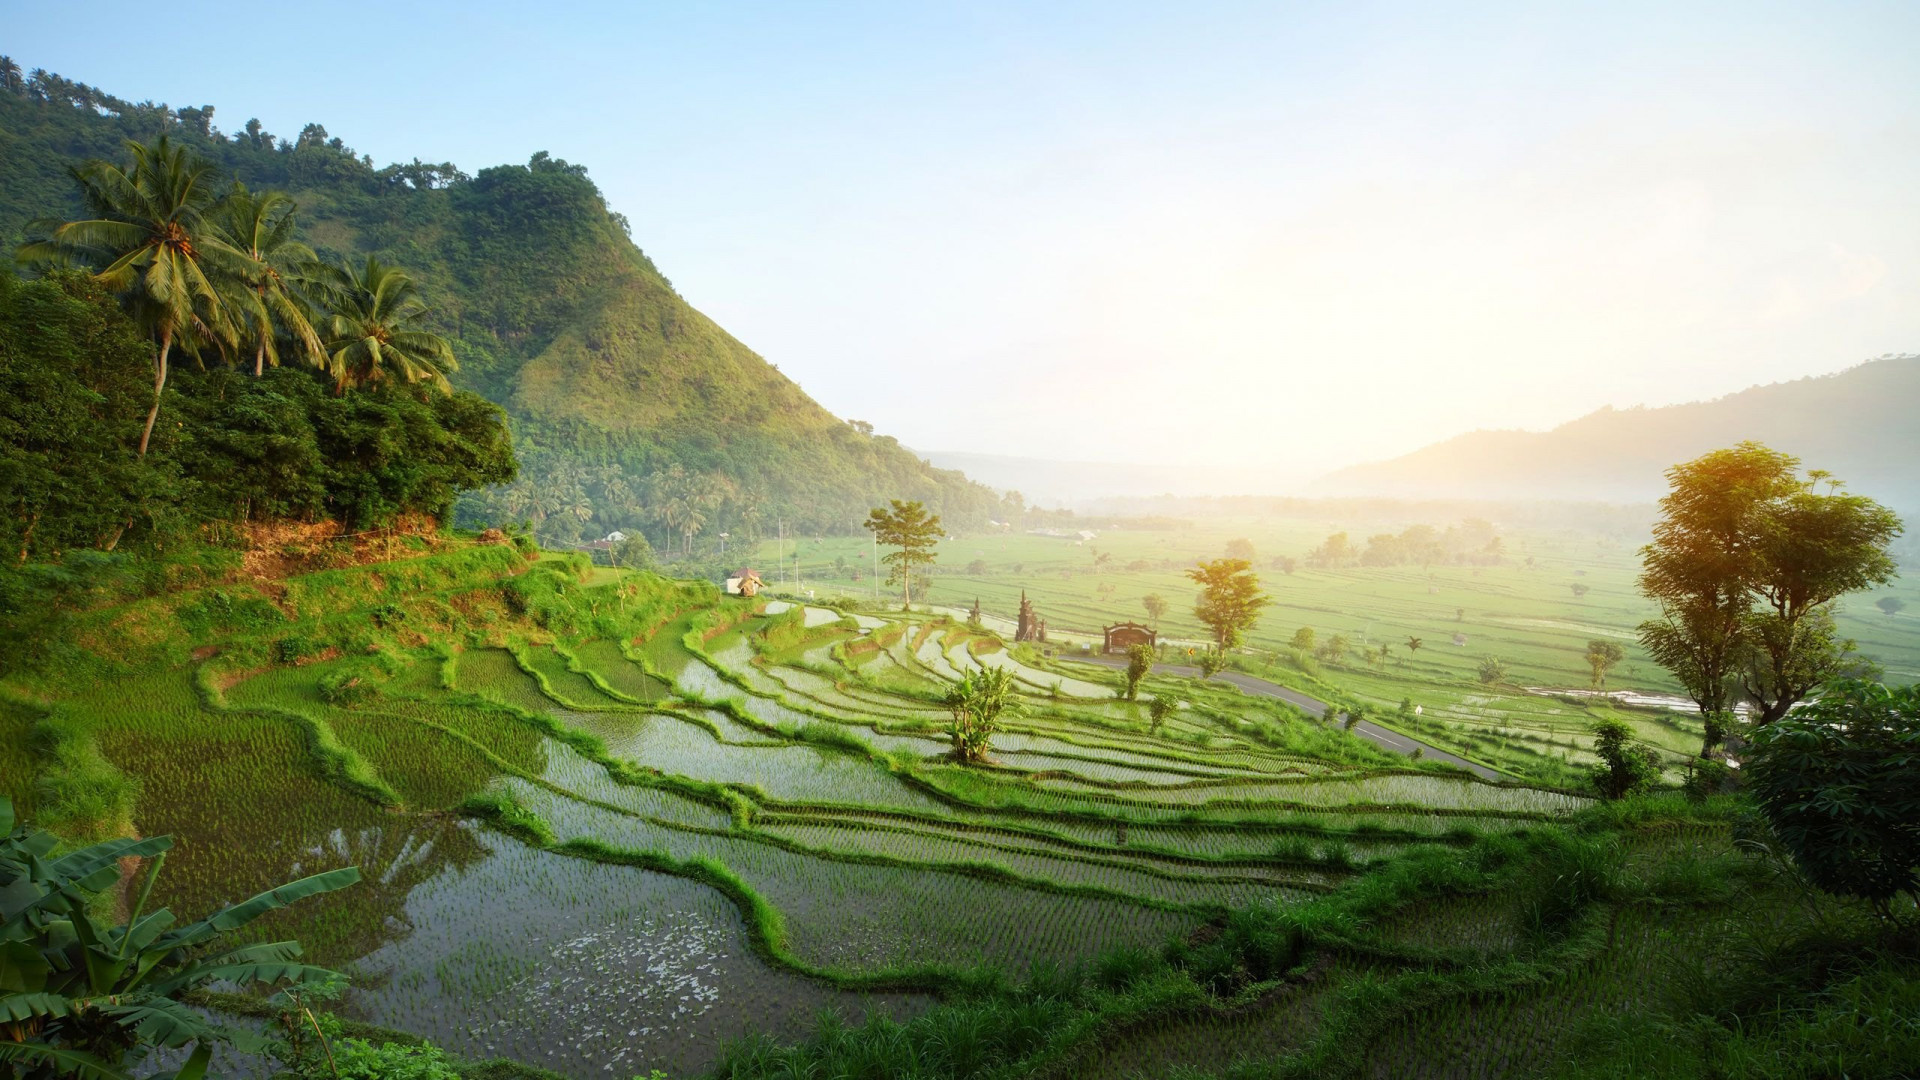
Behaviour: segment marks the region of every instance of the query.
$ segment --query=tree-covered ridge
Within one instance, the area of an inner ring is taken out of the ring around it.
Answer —
[[[520,484],[473,500],[470,519],[532,520],[541,537],[555,543],[644,528],[662,549],[686,537],[649,496],[650,478],[676,463],[720,494],[693,539],[701,545],[725,530],[751,539],[783,518],[791,528],[810,533],[853,531],[870,505],[887,496],[919,499],[954,527],[966,528],[1006,513],[998,496],[953,471],[932,468],[891,438],[831,416],[784,375],[689,305],[638,247],[581,167],[537,153],[526,165],[490,167],[471,177],[448,164],[409,163],[378,168],[315,123],[291,139],[277,138],[254,121],[230,135],[212,126],[213,110],[130,103],[44,72],[0,78],[0,237],[20,239],[29,220],[78,211],[65,169],[86,159],[119,157],[120,140],[168,134],[254,188],[282,188],[300,205],[300,238],[325,259],[377,257],[410,269],[461,365],[454,382],[506,407],[523,467]]]

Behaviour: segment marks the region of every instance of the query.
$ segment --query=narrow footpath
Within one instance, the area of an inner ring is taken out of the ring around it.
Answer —
[[[1512,779],[1495,770],[1361,718],[1353,727],[1353,733],[1373,740],[1385,748],[1409,756],[1419,749],[1424,759],[1445,762],[1464,769],[1485,780],[1500,781]],[[1224,671],[1213,676],[1214,680],[1230,683],[1249,693],[1280,699],[1318,716],[1324,715],[1327,704],[1299,691],[1262,679],[1235,671]],[[1093,655],[1060,658],[1071,662],[1091,663],[1107,667],[1124,669],[1128,664],[1125,658]],[[1201,677],[1198,667],[1177,665],[1156,665],[1154,671],[1190,677]]]

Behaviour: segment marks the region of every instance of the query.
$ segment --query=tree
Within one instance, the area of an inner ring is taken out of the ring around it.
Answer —
[[[1269,603],[1269,598],[1258,591],[1259,583],[1246,560],[1225,558],[1200,564],[1197,568],[1187,571],[1187,576],[1203,588],[1195,608],[1196,618],[1213,632],[1217,647],[1223,652],[1238,645],[1244,634],[1257,623],[1259,609]]]
[[[1203,678],[1210,679],[1227,667],[1227,657],[1225,653],[1217,650],[1207,650],[1202,652],[1198,659],[1198,665],[1202,673]]]
[[[323,344],[327,367],[340,391],[393,379],[408,383],[425,382],[444,393],[452,391],[445,373],[459,369],[449,343],[439,335],[420,328],[430,314],[412,278],[402,270],[383,264],[371,254],[358,270],[351,264],[321,268],[309,288],[329,313],[323,321]]]
[[[277,983],[294,986],[338,983],[337,973],[295,962],[300,950],[293,940],[247,944],[220,952],[214,944],[225,934],[297,901],[357,882],[358,869],[347,867],[302,878],[178,928],[167,909],[145,910],[172,838],[117,838],[58,855],[59,839],[17,823],[11,801],[0,796],[0,1061],[5,1076],[74,1076],[94,1080],[120,1080],[157,1050],[194,1048],[174,1078],[196,1080],[205,1075],[213,1046],[231,1040],[229,1032],[180,1000],[191,991],[213,984]],[[101,895],[119,885],[123,860],[130,866],[150,859],[125,925],[101,923]]]
[[[984,559],[975,559],[970,562],[966,569],[967,574],[974,576],[983,576],[987,574],[988,570],[988,566]],[[844,563],[844,556],[839,562]]]
[[[1128,648],[1128,665],[1126,671],[1126,700],[1135,700],[1138,684],[1151,672],[1155,659],[1153,648],[1145,644],[1136,644]]]
[[[1891,687],[1859,680],[1840,680],[1827,685],[1817,699],[1752,733],[1745,771],[1748,785],[1786,850],[1811,881],[1824,891],[1868,900],[1885,918],[1895,896],[1920,894],[1920,687]]]
[[[1277,556],[1271,560],[1270,567],[1290,576],[1294,574],[1298,565],[1297,560],[1289,556]]]
[[[1904,600],[1896,596],[1889,595],[1876,600],[1876,607],[1891,618],[1896,616],[1907,606]]]
[[[1590,591],[1590,587],[1584,583],[1575,582],[1570,585],[1570,590],[1577,599],[1582,598]]]
[[[325,355],[306,308],[294,290],[301,275],[311,271],[316,260],[313,250],[293,239],[296,204],[281,192],[253,193],[237,182],[212,216],[213,226],[222,241],[245,257],[243,287],[236,295],[245,302],[235,304],[241,347],[251,346],[254,354],[253,374],[259,378],[267,364],[280,364],[278,339],[283,336],[295,346],[301,358],[317,366],[325,366]]]
[[[1148,594],[1142,598],[1141,602],[1152,625],[1157,629],[1161,618],[1165,615],[1169,607],[1168,602],[1158,594]]]
[[[1416,654],[1424,645],[1423,639],[1415,636],[1409,636],[1405,646],[1408,650],[1410,654]]]
[[[952,717],[948,730],[955,758],[963,762],[972,763],[982,760],[990,748],[990,738],[998,731],[1002,716],[1018,714],[1021,706],[1014,696],[1014,682],[1010,671],[1004,668],[985,668],[969,672],[949,688],[943,700]]]
[[[1254,546],[1250,540],[1245,538],[1236,538],[1228,542],[1225,548],[1225,554],[1227,558],[1243,560],[1250,564],[1257,558]]]
[[[1351,706],[1346,710],[1342,726],[1345,731],[1351,732],[1364,717],[1364,711],[1362,707],[1356,704]]]
[[[636,570],[651,570],[655,562],[655,554],[652,546],[644,535],[636,530],[615,546],[613,553],[617,565]]]
[[[1484,656],[1478,667],[1478,677],[1480,682],[1491,685],[1505,682],[1508,675],[1508,665],[1504,660],[1496,656]]]
[[[1304,653],[1311,653],[1315,647],[1316,635],[1314,630],[1310,627],[1302,626],[1296,630],[1291,639],[1291,647]]]
[[[1602,639],[1595,639],[1588,642],[1585,658],[1590,667],[1591,676],[1590,687],[1595,690],[1604,689],[1608,672],[1625,658],[1624,649],[1617,643]]]
[[[234,340],[234,325],[228,302],[232,281],[241,276],[244,258],[213,233],[206,221],[215,204],[209,166],[163,136],[151,146],[127,142],[132,161],[126,168],[96,161],[73,171],[91,218],[62,223],[42,222],[35,226],[49,234],[46,240],[24,246],[19,254],[25,261],[70,262],[89,267],[98,281],[119,295],[125,308],[152,341],[153,398],[136,453],[145,457],[161,405],[175,346],[197,354],[201,347]]]
[[[1602,798],[1612,800],[1652,787],[1659,779],[1661,771],[1658,752],[1633,740],[1633,728],[1620,721],[1606,720],[1593,725],[1595,755],[1601,760],[1592,767],[1591,783]]]
[[[1653,542],[1642,549],[1641,590],[1661,606],[1661,618],[1642,623],[1638,636],[1650,655],[1675,675],[1695,702],[1707,729],[1701,752],[1704,757],[1724,733],[1721,723],[1739,690],[1755,702],[1755,724],[1772,724],[1826,679],[1845,671],[1850,647],[1832,638],[1829,603],[1843,594],[1891,580],[1895,567],[1885,549],[1902,528],[1896,516],[1868,498],[1840,495],[1836,484],[1823,495],[1797,477],[1798,460],[1751,441],[1672,467]]]
[[[873,532],[879,543],[896,548],[882,559],[890,568],[888,583],[903,586],[903,610],[911,606],[913,578],[917,567],[932,565],[936,558],[933,548],[943,534],[939,516],[928,514],[920,501],[904,501],[896,499],[890,501],[890,508],[873,508],[863,526]]]
[[[1341,662],[1350,645],[1349,639],[1343,634],[1335,633],[1329,637],[1323,649],[1326,657],[1330,662],[1337,663]]]
[[[1755,706],[1754,722],[1763,726],[1776,721],[1829,679],[1859,675],[1852,642],[1837,639],[1831,605],[1841,596],[1893,581],[1898,569],[1887,548],[1903,530],[1899,517],[1869,497],[1841,494],[1839,481],[1828,478],[1828,492],[1816,492],[1812,483],[1764,507],[1760,525],[1761,544],[1752,588],[1757,606],[1742,629],[1747,644],[1740,672],[1742,689]]]
[[[1148,708],[1150,723],[1150,733],[1157,734],[1166,719],[1178,709],[1178,701],[1160,694],[1148,700]]]

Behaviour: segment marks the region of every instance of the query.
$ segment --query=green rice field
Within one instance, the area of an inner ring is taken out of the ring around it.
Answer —
[[[349,572],[297,585],[314,612],[208,630],[193,652],[129,660],[109,676],[4,698],[6,789],[24,808],[80,771],[123,778],[122,802],[55,823],[74,836],[126,831],[177,837],[158,900],[192,914],[301,874],[358,864],[363,883],[261,920],[258,933],[301,939],[310,958],[351,975],[344,1016],[428,1038],[469,1059],[502,1057],[576,1078],[735,1070],[751,1047],[817,1035],[824,1014],[849,1023],[907,1023],[968,988],[1046,979],[1103,958],[1199,949],[1238,911],[1322,905],[1411,854],[1462,851],[1496,837],[1526,837],[1587,812],[1592,801],[1572,783],[1483,778],[1385,750],[1287,704],[1215,682],[1155,674],[1148,686],[1187,705],[1156,730],[1110,669],[1073,664],[936,613],[859,614],[815,604],[721,598],[710,586],[632,574],[586,575],[582,562],[547,558],[507,579],[480,575],[399,596]],[[1058,1075],[1157,1076],[1173,1065],[1222,1068],[1312,1043],[1332,986],[1418,961],[1502,956],[1523,937],[1506,902],[1466,893],[1382,916],[1310,985],[1239,974],[1223,1007],[1188,1002],[1078,1036]],[[1014,669],[1022,698],[983,764],[951,759],[939,699],[959,672],[982,663]],[[1369,1075],[1403,1075],[1414,1017],[1355,1064]],[[1658,922],[1634,922],[1605,986],[1627,985]],[[1521,1028],[1531,1033],[1548,1005],[1531,1004]],[[1499,1051],[1523,1056],[1545,1033]]]

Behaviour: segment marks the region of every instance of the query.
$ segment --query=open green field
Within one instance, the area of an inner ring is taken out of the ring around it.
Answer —
[[[1563,826],[1596,812],[1573,778],[1485,781],[1438,762],[1399,756],[1282,702],[1211,682],[1154,674],[1146,689],[1186,703],[1158,730],[1109,669],[1072,664],[938,614],[883,615],[720,596],[710,584],[590,570],[580,558],[525,561],[508,548],[459,548],[410,560],[294,578],[254,596],[243,585],[171,595],[87,613],[76,640],[117,646],[95,657],[90,675],[11,686],[0,700],[7,795],[70,837],[170,833],[177,837],[158,900],[192,915],[299,874],[358,864],[362,884],[261,920],[257,933],[303,940],[310,958],[353,976],[343,1013],[480,1059],[502,1057],[569,1076],[777,1075],[775,1043],[823,1037],[822,1013],[869,1024],[936,1024],[989,987],[1073,985],[1045,1000],[1115,1010],[1097,1025],[1048,1027],[1053,1076],[1158,1076],[1177,1065],[1209,1070],[1311,1051],[1349,1075],[1401,1075],[1423,1014],[1471,1034],[1476,1014],[1447,994],[1412,995],[1368,1043],[1325,1045],[1368,987],[1455,973],[1469,954],[1496,959],[1483,992],[1525,997],[1529,1016],[1560,1005],[1557,979],[1585,964],[1607,972],[1612,994],[1642,976],[1649,936],[1710,924],[1711,911],[1674,920],[1625,906],[1605,934],[1584,914],[1544,930],[1519,924],[1512,875],[1571,849]],[[983,665],[1012,669],[1022,698],[984,765],[962,766],[949,757],[940,698],[959,672]],[[1344,943],[1330,953],[1295,932],[1288,963],[1216,957],[1249,913],[1299,911]],[[1052,619],[1098,612],[1065,599],[1110,578],[1175,594],[1171,572],[1060,576],[1032,590]],[[1343,702],[1384,700],[1394,680],[1448,685],[1449,662],[1421,660],[1409,673],[1325,674]],[[1451,1075],[1518,1075],[1515,1053],[1558,1045],[1534,1022],[1473,1044],[1514,1067]],[[1725,826],[1679,804],[1689,849],[1728,859]],[[1188,974],[1157,996],[1114,966]],[[1403,866],[1474,877],[1388,888]],[[1623,859],[1670,834],[1656,828],[1608,848]],[[1525,580],[1496,568],[1482,582],[1493,597]],[[1547,610],[1547,597],[1522,598],[1479,613]],[[1601,1011],[1614,999],[1582,992],[1568,1009]]]
[[[1305,556],[1331,533],[1346,530],[1357,547],[1370,533],[1396,531],[1416,522],[1261,519],[1241,521],[1203,520],[1185,528],[1105,532],[1088,541],[1014,533],[961,537],[942,542],[930,600],[933,610],[962,612],[978,600],[989,627],[1010,635],[1023,592],[1045,620],[1057,655],[1071,655],[1115,621],[1148,621],[1141,599],[1155,593],[1170,604],[1159,628],[1174,660],[1205,637],[1192,612],[1196,587],[1182,572],[1196,560],[1221,557],[1236,537],[1252,541],[1264,590],[1272,599],[1247,642],[1246,669],[1324,698],[1359,703],[1370,717],[1440,746],[1527,775],[1565,783],[1562,765],[1583,766],[1590,724],[1603,717],[1624,720],[1675,761],[1698,748],[1699,730],[1689,712],[1556,697],[1550,692],[1588,690],[1587,642],[1596,638],[1618,642],[1628,656],[1608,677],[1607,689],[1671,700],[1681,687],[1636,644],[1633,629],[1656,610],[1636,589],[1641,537],[1566,530],[1500,531],[1503,553],[1499,564],[1309,569]],[[777,573],[776,542],[762,543],[755,562],[776,592],[793,592],[796,548],[801,590],[876,604],[870,541],[854,538],[785,540],[787,574]],[[1888,589],[1844,599],[1838,625],[1896,684],[1920,680],[1920,616],[1887,617],[1872,602],[1889,593],[1920,609],[1920,579],[1905,578]],[[1304,665],[1291,655],[1290,640],[1304,626],[1323,644],[1338,633],[1352,644],[1344,660],[1313,659]],[[1490,687],[1477,680],[1478,665],[1488,655],[1507,661],[1507,681]],[[1384,644],[1391,650],[1383,663],[1362,658],[1367,648]],[[1272,566],[1281,555],[1297,561],[1292,574]],[[878,604],[899,596],[882,584]],[[1451,522],[1423,522],[1443,531]]]

